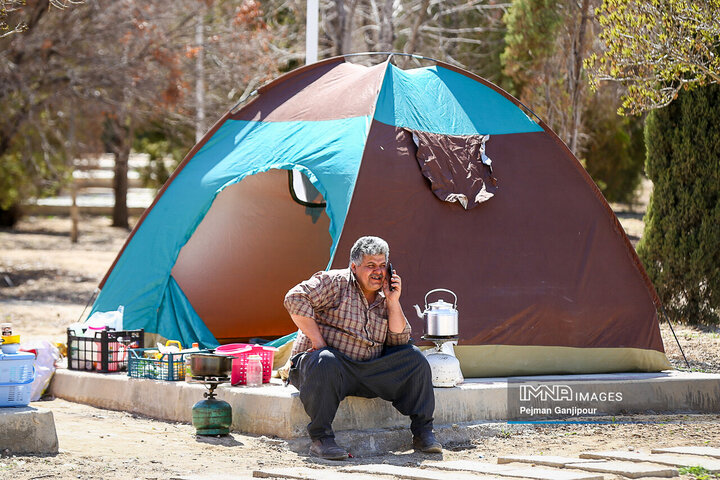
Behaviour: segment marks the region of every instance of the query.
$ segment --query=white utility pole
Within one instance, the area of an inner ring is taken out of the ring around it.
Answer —
[[[319,6],[319,0],[307,0],[306,43],[306,65],[307,65],[317,62],[318,58],[318,28]]]

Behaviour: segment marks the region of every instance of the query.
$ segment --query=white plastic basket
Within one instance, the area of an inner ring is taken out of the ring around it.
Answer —
[[[25,382],[18,384],[0,384],[0,407],[11,407],[26,406],[30,403],[32,383],[34,379],[34,375],[30,379]]]
[[[0,385],[5,384],[24,384],[28,379],[32,382],[34,375],[34,371],[33,364],[36,357],[31,353],[19,353],[15,354],[0,354]]]

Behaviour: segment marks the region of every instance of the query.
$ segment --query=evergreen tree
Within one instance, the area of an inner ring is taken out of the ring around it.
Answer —
[[[681,93],[676,101],[665,108],[651,112],[646,123],[646,141],[647,151],[646,172],[654,184],[654,190],[645,220],[645,232],[638,248],[638,252],[669,314],[683,322],[715,324],[720,320],[720,124],[717,120],[720,115],[720,86],[713,85]]]
[[[584,153],[581,157],[586,169],[609,202],[617,202],[631,204],[635,203],[637,187],[640,183],[646,154],[643,131],[644,119],[636,116],[621,117],[616,114],[616,107],[619,96],[610,85],[605,85],[591,100],[585,115],[585,125],[589,133]]]

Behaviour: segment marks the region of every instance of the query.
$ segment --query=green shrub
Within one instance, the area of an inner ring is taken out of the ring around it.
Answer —
[[[609,202],[634,203],[637,189],[640,183],[645,157],[645,148],[643,136],[643,120],[638,117],[622,117],[616,114],[617,98],[610,92],[598,92],[593,98],[589,108],[584,112],[586,127],[589,133],[589,139],[583,158],[586,169]]]
[[[717,324],[720,316],[720,86],[714,85],[682,92],[672,104],[648,115],[645,132],[647,152],[646,173],[653,182],[654,190],[645,219],[645,233],[638,247],[638,252],[669,314],[682,322],[693,323]]]

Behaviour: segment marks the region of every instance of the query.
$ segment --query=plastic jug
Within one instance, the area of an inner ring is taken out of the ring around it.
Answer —
[[[254,387],[261,386],[263,382],[263,371],[262,360],[259,355],[249,355],[248,358],[246,368],[246,385],[249,387]]]

